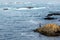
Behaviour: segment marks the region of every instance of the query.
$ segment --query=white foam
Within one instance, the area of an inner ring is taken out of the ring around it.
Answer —
[[[47,7],[37,7],[39,8],[35,7],[37,8],[30,8],[32,9],[26,8],[20,8],[15,10],[32,10],[41,9],[45,9]]]
[[[45,9],[47,7],[40,7],[38,8],[31,8],[34,9]]]
[[[18,8],[20,9],[15,9],[18,10],[30,10],[27,8]]]

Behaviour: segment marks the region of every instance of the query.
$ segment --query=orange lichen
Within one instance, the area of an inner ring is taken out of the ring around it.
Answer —
[[[35,31],[48,36],[56,36],[60,35],[60,29],[59,25],[55,24],[47,24],[42,27],[40,28],[37,28]]]

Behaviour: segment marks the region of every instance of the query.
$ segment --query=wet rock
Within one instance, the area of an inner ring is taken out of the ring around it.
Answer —
[[[60,12],[49,12],[51,13],[46,16],[48,16],[59,15],[60,15]]]
[[[34,8],[32,7],[26,7],[29,9]]]
[[[60,21],[59,19],[58,21]]]
[[[35,30],[33,31],[36,32],[40,33],[46,36],[60,36],[60,26],[56,24],[47,24],[42,27],[38,28]]]
[[[43,19],[48,20],[53,20],[58,18],[50,17],[46,17]]]
[[[8,10],[8,8],[4,8],[3,10]]]

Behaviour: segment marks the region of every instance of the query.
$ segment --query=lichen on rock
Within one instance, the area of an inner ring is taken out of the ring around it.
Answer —
[[[48,36],[60,36],[60,26],[56,24],[47,24],[42,27],[38,28],[35,30],[34,31],[42,34]]]

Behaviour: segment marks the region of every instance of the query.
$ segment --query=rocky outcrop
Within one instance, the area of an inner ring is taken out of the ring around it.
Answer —
[[[42,27],[38,28],[35,30],[33,31],[36,32],[37,32],[47,36],[60,36],[60,26],[56,24],[47,24]]]

